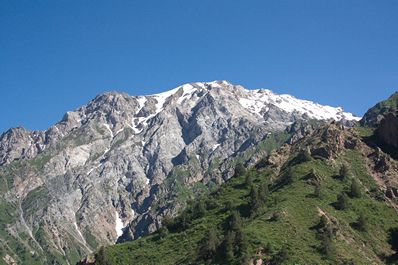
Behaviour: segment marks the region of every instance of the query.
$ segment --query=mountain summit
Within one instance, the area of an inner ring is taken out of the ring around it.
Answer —
[[[141,237],[159,228],[164,215],[173,216],[191,199],[200,194],[206,193],[232,177],[237,163],[250,166],[276,147],[286,142],[294,142],[314,130],[314,124],[326,121],[338,121],[347,125],[360,119],[338,107],[324,106],[288,95],[278,95],[269,90],[249,90],[225,81],[215,81],[186,84],[166,92],[147,96],[130,96],[124,93],[111,92],[102,94],[77,110],[66,113],[62,120],[45,131],[30,132],[22,128],[11,129],[0,136],[0,162],[1,190],[0,206],[4,214],[1,218],[0,237],[2,244],[0,255],[27,264],[63,264],[74,263],[85,253],[91,252],[99,246]]]

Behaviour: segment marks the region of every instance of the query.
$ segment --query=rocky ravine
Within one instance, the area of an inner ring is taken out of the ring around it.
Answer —
[[[113,92],[100,95],[86,105],[73,112],[68,112],[60,122],[43,132],[29,132],[22,128],[14,128],[4,133],[0,138],[0,174],[2,181],[0,206],[5,207],[14,221],[0,226],[7,234],[0,233],[0,254],[18,261],[18,255],[10,242],[15,240],[29,250],[32,256],[44,256],[44,262],[71,263],[100,245],[114,243],[118,240],[131,239],[155,230],[164,214],[174,214],[194,193],[198,193],[231,178],[231,165],[238,160],[249,163],[257,159],[250,154],[266,152],[265,143],[276,133],[285,131],[288,126],[291,132],[296,127],[291,125],[312,119],[321,120],[338,120],[346,124],[359,119],[339,108],[335,108],[297,99],[288,95],[277,95],[268,90],[247,90],[224,81],[217,81],[208,83],[190,83],[167,92],[150,96],[130,96],[126,94]],[[303,129],[297,128],[296,138],[303,134]]]

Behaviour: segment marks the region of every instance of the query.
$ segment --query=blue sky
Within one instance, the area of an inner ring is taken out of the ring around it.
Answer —
[[[348,111],[361,115],[372,105],[396,91],[398,86],[398,1],[394,0],[311,0],[261,0],[257,1],[223,0],[177,0],[139,1],[39,0],[35,1],[2,0],[0,6],[0,132],[10,127],[23,126],[32,130],[45,129],[62,118],[63,114],[84,104],[101,92],[113,90],[123,91],[133,95],[150,94],[170,89],[187,82],[223,79],[252,88],[268,88],[278,93],[288,93],[300,98],[307,99],[334,106],[342,106]]]

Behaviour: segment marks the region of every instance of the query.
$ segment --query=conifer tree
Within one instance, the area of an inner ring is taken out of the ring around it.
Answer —
[[[338,195],[336,204],[335,204],[337,209],[340,210],[345,210],[348,206],[348,199],[347,195],[343,192],[342,193]]]
[[[257,190],[253,185],[250,192],[250,199],[249,203],[250,213],[251,216],[254,216],[258,214],[261,207],[261,204]]]
[[[339,174],[339,175],[342,180],[346,180],[348,179],[350,175],[350,171],[347,165],[345,164],[343,164],[340,169]]]
[[[194,210],[194,216],[195,218],[199,218],[203,217],[206,212],[206,208],[203,200],[199,200],[195,205]]]
[[[229,219],[229,229],[232,231],[237,231],[241,229],[242,227],[242,219],[239,213],[240,212],[234,211],[231,215]]]
[[[229,264],[233,261],[234,257],[234,247],[235,233],[232,231],[228,231],[224,238],[223,245],[223,255],[225,259],[225,261]]]
[[[362,231],[366,231],[367,229],[367,222],[368,224],[366,216],[362,213],[361,213],[358,218],[357,222],[356,222],[358,229]]]
[[[353,198],[360,198],[361,196],[361,190],[359,182],[355,179],[353,179],[350,187],[350,196]]]
[[[253,184],[252,174],[250,172],[246,174],[245,179],[245,184],[246,188],[251,188]]]
[[[321,184],[317,181],[315,182],[314,191],[314,195],[316,198],[323,199],[324,196],[323,195],[321,188]]]
[[[215,256],[219,243],[219,242],[216,231],[214,228],[210,228],[206,234],[202,244],[202,255],[203,255],[205,259],[210,259]]]
[[[269,193],[268,182],[266,181],[262,183],[259,188],[258,194],[261,202],[264,203],[266,202],[269,195]]]

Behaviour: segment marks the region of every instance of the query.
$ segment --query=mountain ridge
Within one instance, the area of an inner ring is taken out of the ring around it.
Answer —
[[[3,196],[0,202],[14,218],[14,223],[5,223],[0,235],[5,245],[0,249],[0,253],[22,258],[33,264],[45,264],[53,262],[64,264],[73,263],[98,246],[136,238],[154,231],[160,227],[163,216],[175,214],[184,207],[188,199],[208,192],[233,176],[235,164],[239,162],[249,166],[276,147],[288,141],[293,143],[315,129],[317,123],[310,117],[335,117],[345,123],[353,117],[339,109],[326,107],[322,116],[318,113],[308,113],[282,108],[287,100],[298,100],[291,97],[282,98],[267,91],[252,91],[223,81],[206,83],[190,83],[166,92],[144,97],[112,92],[99,95],[86,105],[65,114],[61,121],[42,132],[29,132],[24,129],[12,129],[0,136],[0,173],[2,182],[0,186]],[[23,254],[16,255],[14,245],[22,246]],[[47,254],[42,252],[43,248],[48,248]]]

